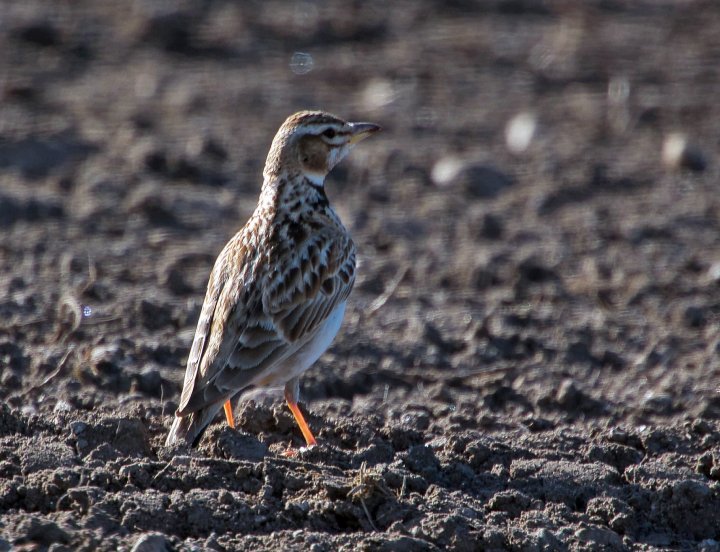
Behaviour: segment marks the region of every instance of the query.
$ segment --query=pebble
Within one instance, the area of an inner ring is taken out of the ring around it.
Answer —
[[[71,424],[71,430],[74,435],[79,435],[83,432],[84,432],[87,427],[87,424],[81,421],[76,421]]]
[[[159,533],[149,533],[140,536],[135,542],[130,552],[165,552],[170,550],[170,544],[164,535]]]

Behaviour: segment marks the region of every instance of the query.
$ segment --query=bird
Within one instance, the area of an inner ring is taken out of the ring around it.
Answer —
[[[187,363],[181,396],[165,446],[177,445],[196,446],[208,426],[223,407],[228,425],[235,428],[231,400],[248,389],[284,386],[284,396],[309,448],[317,442],[298,406],[300,377],[329,347],[339,330],[356,274],[356,247],[349,233],[330,204],[325,188],[325,177],[350,151],[357,143],[380,130],[380,125],[364,122],[349,122],[324,111],[301,111],[288,117],[280,127],[272,142],[263,171],[263,181],[256,209],[245,224],[228,242],[219,254],[209,277],[207,289]]]

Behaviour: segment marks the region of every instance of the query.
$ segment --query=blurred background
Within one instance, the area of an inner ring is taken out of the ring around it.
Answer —
[[[332,350],[304,380],[309,399],[381,397],[479,401],[492,409],[562,411],[573,415],[670,416],[686,408],[697,415],[720,416],[717,397],[720,252],[717,181],[720,4],[713,1],[409,1],[263,2],[122,0],[115,2],[4,1],[0,13],[0,397],[31,412],[68,403],[76,407],[161,398],[164,413],[173,409],[210,269],[219,250],[255,208],[265,156],[275,131],[288,115],[300,109],[325,109],[348,119],[378,122],[385,132],[364,143],[328,178],[328,195],[358,243],[361,270],[343,331]]]

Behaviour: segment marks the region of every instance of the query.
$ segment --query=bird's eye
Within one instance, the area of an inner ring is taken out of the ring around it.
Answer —
[[[321,134],[327,138],[331,139],[335,137],[336,135],[336,133],[334,129],[330,128],[328,128]]]

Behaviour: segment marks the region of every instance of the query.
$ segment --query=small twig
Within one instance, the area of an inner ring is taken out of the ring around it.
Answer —
[[[78,291],[78,295],[81,295],[91,288],[91,287],[97,280],[97,268],[90,256],[89,251],[87,256],[88,260],[88,278],[83,284],[79,286]]]
[[[21,394],[24,396],[31,392],[44,386],[60,373],[64,366],[70,354],[74,349],[74,347],[70,347],[65,353],[55,369],[41,382],[30,387]]]
[[[409,262],[401,266],[394,277],[388,285],[385,291],[372,302],[367,312],[367,316],[370,317],[386,303],[390,299],[405,276],[410,267]]]
[[[366,505],[364,499],[361,498],[360,501],[369,523],[371,527],[374,532],[379,532],[378,528],[374,524]]]
[[[191,460],[190,456],[175,456],[170,459],[160,471],[153,477],[152,481],[154,481],[166,472],[172,467],[181,466],[190,466]]]
[[[73,286],[71,265],[73,258],[69,253],[62,257],[60,265],[60,296],[58,308],[58,328],[53,339],[63,344],[70,335],[76,331],[84,321],[83,307],[78,298],[88,291],[97,282],[97,267],[88,253],[87,258],[88,265],[87,270],[87,278],[78,285]],[[118,319],[118,317],[107,317],[103,319],[94,319],[93,323],[101,323]],[[67,315],[67,319],[62,318]]]
[[[349,491],[347,496],[352,500],[358,498],[367,517],[369,523],[373,531],[379,532],[377,526],[375,525],[365,502],[365,498],[370,498],[373,494],[375,490],[380,490],[386,497],[392,497],[392,493],[384,485],[378,476],[368,473],[366,462],[362,462],[356,480],[357,484]]]
[[[53,338],[56,342],[64,343],[68,336],[74,332],[79,328],[82,321],[82,309],[80,304],[74,296],[68,292],[64,292],[60,298],[60,302],[58,306],[58,328]],[[62,319],[67,312],[69,319]]]
[[[106,323],[110,322],[114,322],[122,319],[122,316],[114,315],[109,315],[102,317],[84,318],[83,325],[93,325]]]
[[[165,465],[152,479],[153,483],[156,480],[167,471],[170,469],[171,465],[171,461],[168,461]]]
[[[15,328],[21,328],[37,324],[45,323],[47,319],[45,317],[41,318],[38,318],[25,321],[18,321],[7,327],[12,329]]]
[[[161,418],[165,419],[164,418],[165,416],[164,407],[165,409],[164,396],[164,386],[162,382],[162,380],[160,384],[161,390],[161,398],[160,396],[161,404]]]
[[[55,370],[48,375],[41,383],[40,385],[43,386],[50,382],[52,379],[58,375],[64,366],[70,354],[75,348],[71,346],[65,353],[59,363]]]

